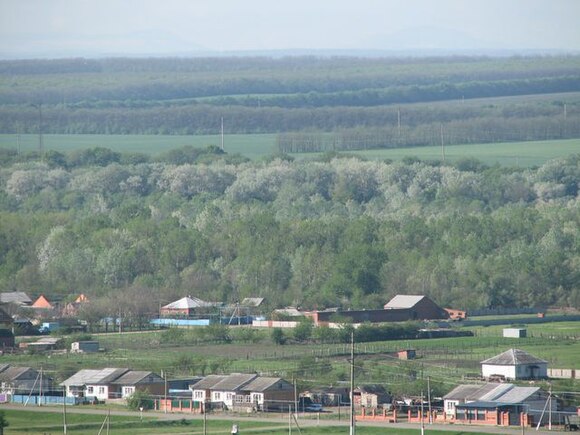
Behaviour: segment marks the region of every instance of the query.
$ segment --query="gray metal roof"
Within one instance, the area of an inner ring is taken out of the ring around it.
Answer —
[[[287,384],[290,385],[288,382],[279,377],[263,377],[259,376],[244,386],[243,389],[247,391],[255,392],[259,392],[264,391],[268,389],[280,381],[282,381]]]
[[[460,385],[442,398],[449,400],[457,400],[471,402],[495,403],[508,404],[514,404],[521,403],[540,390],[540,387],[520,387],[510,383],[488,383],[484,385]]]
[[[214,305],[204,301],[198,298],[194,297],[185,297],[164,306],[161,308],[168,309],[185,309],[192,308],[209,307]]]
[[[101,370],[84,369],[79,371],[59,384],[62,386],[82,386],[88,384],[87,380],[93,379]]]
[[[5,292],[0,294],[0,303],[13,303],[19,305],[29,305],[33,302],[26,293],[22,292]]]
[[[494,365],[510,365],[533,364],[546,364],[547,361],[538,358],[522,350],[518,349],[510,349],[500,354],[485,360],[481,362],[481,364]]]
[[[134,385],[142,383],[148,384],[153,383],[161,383],[165,380],[160,376],[150,371],[135,371],[131,370],[126,373],[112,382],[110,384],[123,385]]]
[[[260,306],[263,302],[265,298],[255,297],[249,297],[243,299],[240,305],[246,307],[256,307]]]
[[[496,383],[485,383],[487,384],[471,385],[459,385],[446,395],[443,398],[447,400],[479,400],[483,397],[488,394],[500,385]]]
[[[189,386],[191,390],[204,390],[212,388],[215,385],[223,380],[228,376],[225,375],[208,375],[196,383]]]
[[[16,380],[23,374],[31,370],[35,372],[37,371],[28,367],[13,367],[11,366],[0,372],[0,382],[10,382]]]
[[[213,391],[235,391],[239,389],[244,386],[257,377],[257,374],[231,374],[210,388]]]
[[[66,385],[64,386],[73,385],[77,386],[84,385],[105,385],[111,383],[129,371],[129,368],[105,368],[100,370],[86,370],[88,369],[81,370],[74,375],[64,381],[59,385]]]
[[[505,403],[521,403],[540,390],[540,387],[524,387],[514,386],[514,387],[501,396],[495,401]]]
[[[386,309],[391,309],[412,308],[426,296],[423,295],[397,295],[391,299],[384,307]]]

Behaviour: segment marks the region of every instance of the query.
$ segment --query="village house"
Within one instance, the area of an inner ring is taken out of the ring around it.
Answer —
[[[12,304],[16,306],[30,306],[32,303],[32,301],[28,295],[24,292],[2,292],[0,295],[0,304]]]
[[[538,358],[522,350],[516,349],[510,349],[500,354],[481,362],[482,377],[489,379],[491,377],[501,377],[509,380],[524,379],[543,379],[547,378],[547,361]]]
[[[218,404],[221,402],[226,409],[232,409],[237,395],[243,394],[243,388],[258,376],[255,374],[231,374],[211,387],[211,400],[212,404]]]
[[[105,400],[120,397],[119,388],[111,383],[130,371],[128,368],[105,368],[100,370],[83,369],[61,383],[60,385],[66,387],[66,395],[77,397],[90,397],[99,400]]]
[[[384,405],[390,405],[392,402],[392,397],[382,385],[372,384],[374,385],[364,385],[356,388],[353,393],[353,398],[355,407],[373,408],[377,408]]]
[[[22,367],[12,366],[8,364],[4,364],[0,366],[0,389],[2,394],[19,394],[26,395],[31,394],[36,395],[52,390],[52,378],[30,367]]]
[[[208,375],[199,381],[189,386],[189,388],[192,392],[192,400],[204,403],[211,402],[211,388],[215,385],[220,382],[228,376],[225,375]]]
[[[39,309],[50,310],[54,309],[56,307],[42,294],[32,303],[31,307],[35,309]]]
[[[110,383],[109,397],[126,398],[131,396],[137,391],[144,392],[153,395],[163,395],[165,391],[165,381],[161,376],[149,371],[134,371],[129,371]]]
[[[202,308],[208,308],[213,307],[217,304],[211,302],[207,302],[195,297],[188,296],[161,307],[160,311],[160,315],[166,317],[174,316],[175,317],[189,317],[194,315],[196,311]]]
[[[288,405],[293,405],[296,399],[294,386],[290,383],[283,379],[278,377],[264,377],[258,376],[242,388],[242,393],[235,396],[235,406],[251,404],[252,408],[256,410],[267,411],[287,409]]]
[[[548,394],[537,387],[522,387],[507,383],[488,383],[483,385],[460,385],[444,396],[444,411],[448,416],[452,416],[458,421],[464,421],[485,424],[519,424],[519,414],[524,413],[535,418],[539,418],[547,402]],[[553,412],[557,410],[557,401],[552,399],[551,404]],[[510,417],[508,422],[501,421],[502,412]]]

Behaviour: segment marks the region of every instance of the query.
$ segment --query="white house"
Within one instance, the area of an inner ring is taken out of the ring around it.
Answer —
[[[189,388],[192,392],[192,400],[200,402],[206,403],[211,401],[211,388],[215,385],[223,380],[228,376],[224,375],[208,375],[194,384],[190,385]]]
[[[99,370],[81,370],[74,375],[59,384],[66,387],[66,392],[67,396],[85,397],[93,397],[99,400],[105,400],[110,398],[111,383],[129,371],[129,368],[107,368]]]
[[[214,403],[222,402],[227,409],[231,409],[234,405],[236,397],[244,386],[249,383],[258,376],[255,374],[232,374],[214,385],[211,389],[211,402]]]
[[[538,358],[524,351],[517,349],[510,349],[500,354],[481,362],[482,374],[483,378],[489,378],[493,376],[502,376],[506,379],[540,379],[547,378],[547,361]]]

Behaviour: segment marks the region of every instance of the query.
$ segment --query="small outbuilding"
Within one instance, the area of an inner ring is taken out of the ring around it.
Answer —
[[[520,379],[543,379],[547,378],[547,361],[538,358],[520,349],[510,349],[500,354],[481,362],[482,377],[488,378],[498,376],[513,380]]]
[[[504,328],[503,331],[503,337],[506,338],[526,338],[527,336],[527,330],[524,328]]]
[[[374,384],[370,385],[358,386],[353,393],[354,406],[368,408],[376,408],[380,406],[392,403],[392,397],[382,385]]]
[[[99,351],[99,341],[78,341],[71,343],[71,353],[93,353]]]

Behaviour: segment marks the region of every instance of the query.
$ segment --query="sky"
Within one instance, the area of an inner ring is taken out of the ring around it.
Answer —
[[[269,50],[437,50],[454,51],[477,50],[553,50],[580,51],[580,0],[0,0],[0,57],[41,57],[131,55],[175,55],[202,52],[260,51]]]

